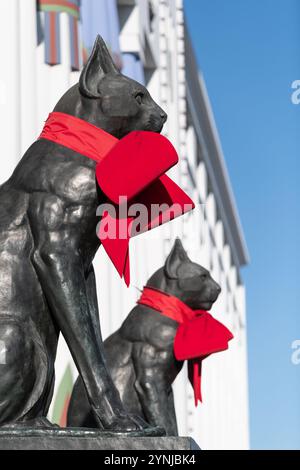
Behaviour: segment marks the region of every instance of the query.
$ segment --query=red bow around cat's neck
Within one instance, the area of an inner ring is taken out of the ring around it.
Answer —
[[[176,297],[156,289],[149,287],[144,287],[143,291],[138,303],[149,307],[179,323],[176,333],[173,346],[175,358],[181,361],[188,360],[188,370],[189,378],[194,390],[195,405],[197,406],[198,401],[202,402],[201,385],[201,371],[203,359],[214,353],[228,349],[228,343],[233,337],[232,333],[222,324],[206,311],[202,310],[193,310]]]
[[[98,235],[104,248],[120,275],[128,286],[130,281],[129,254],[129,239],[134,236],[133,225],[138,217],[126,215],[119,216],[119,204],[124,196],[130,205],[138,203],[143,205],[147,208],[148,220],[140,223],[140,232],[149,230],[194,208],[194,202],[164,173],[178,162],[178,155],[169,140],[157,133],[142,131],[135,131],[120,140],[108,133],[85,121],[67,114],[54,112],[49,115],[39,139],[46,139],[69,148],[76,152],[97,162],[96,171],[96,179],[101,189],[111,204],[116,209],[115,213],[104,212],[98,227]],[[165,205],[160,213],[152,213],[153,204],[160,206]],[[115,226],[115,232],[111,234],[105,228]]]

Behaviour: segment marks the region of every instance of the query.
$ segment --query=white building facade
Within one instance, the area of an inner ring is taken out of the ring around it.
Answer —
[[[185,25],[182,0],[107,0],[115,3],[119,26],[119,45],[125,73],[141,77],[153,97],[169,115],[163,133],[173,142],[181,158],[180,164],[169,173],[198,205],[193,212],[153,231],[131,240],[131,288],[126,288],[101,248],[94,262],[97,278],[101,325],[104,338],[116,330],[134,305],[141,289],[151,274],[163,264],[176,237],[180,236],[191,259],[207,267],[222,287],[222,292],[212,312],[221,321],[230,328],[235,337],[227,351],[207,358],[203,366],[203,403],[195,410],[192,390],[184,370],[174,384],[176,409],[180,434],[193,436],[203,449],[246,449],[249,445],[248,391],[245,289],[240,274],[240,268],[247,263],[248,255],[204,81],[198,69]],[[4,5],[0,19],[0,40],[3,45],[0,81],[0,121],[2,148],[1,183],[9,177],[19,159],[39,134],[47,116],[63,93],[78,80],[80,72],[71,70],[70,33],[68,13],[61,13],[59,23],[61,47],[60,63],[52,66],[45,63],[45,42],[37,43],[37,17],[35,0],[11,0]],[[56,369],[57,380],[54,398],[50,411],[50,419],[64,424],[67,401],[77,372],[64,341],[60,340]]]

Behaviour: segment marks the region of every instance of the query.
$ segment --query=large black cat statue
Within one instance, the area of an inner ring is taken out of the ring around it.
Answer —
[[[82,378],[94,418],[93,427],[119,433],[155,434],[156,430],[139,417],[127,413],[106,367],[100,329],[94,273],[92,262],[100,243],[96,233],[96,210],[102,197],[97,191],[95,176],[96,161],[75,150],[45,138],[39,138],[26,152],[10,178],[0,188],[0,351],[0,426],[51,427],[46,418],[53,391],[54,379],[54,365],[59,334],[63,334]],[[67,123],[74,121],[80,126],[83,120],[104,134],[119,139],[136,130],[160,133],[167,118],[166,114],[153,100],[145,87],[121,74],[114,64],[103,40],[98,36],[90,57],[80,76],[80,82],[67,91],[54,108],[55,116],[63,114],[71,117]],[[58,127],[52,121],[52,129],[59,136],[68,134],[60,122]],[[73,138],[81,145],[85,144],[84,131],[81,135],[74,133]]]
[[[148,281],[137,306],[134,307],[119,329],[105,340],[104,345],[109,370],[126,409],[146,420],[153,425],[164,427],[168,436],[178,436],[177,426],[172,387],[173,382],[183,367],[184,359],[188,359],[191,370],[190,378],[194,388],[196,400],[201,399],[200,384],[201,370],[194,376],[194,368],[198,366],[202,359],[215,352],[227,349],[229,340],[233,338],[230,331],[207,312],[218,298],[221,289],[205,268],[190,260],[179,239],[177,239],[163,267],[156,271]],[[79,377],[74,387],[68,411],[68,426],[94,426],[94,419],[82,381]]]

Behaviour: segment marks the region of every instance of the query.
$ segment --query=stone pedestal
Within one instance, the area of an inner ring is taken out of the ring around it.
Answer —
[[[142,450],[165,451],[191,451],[200,449],[192,438],[186,437],[125,437],[93,430],[69,429],[37,430],[32,429],[20,430],[15,429],[11,431],[4,430],[0,430],[0,450],[107,450]]]

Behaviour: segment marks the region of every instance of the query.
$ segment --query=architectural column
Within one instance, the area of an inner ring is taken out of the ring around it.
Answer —
[[[19,16],[20,0],[11,0],[3,3],[0,18],[0,42],[2,45],[1,49],[2,71],[0,78],[0,112],[1,146],[2,160],[1,167],[1,176],[0,183],[4,182],[10,175],[20,157],[21,152],[20,143],[20,45]]]
[[[20,94],[20,139],[21,153],[22,155],[37,137],[41,124],[37,122],[37,107],[36,109],[37,95],[36,63],[37,34],[36,19],[36,0],[27,0],[25,1],[19,0],[19,12],[20,58],[20,74],[19,78]]]

